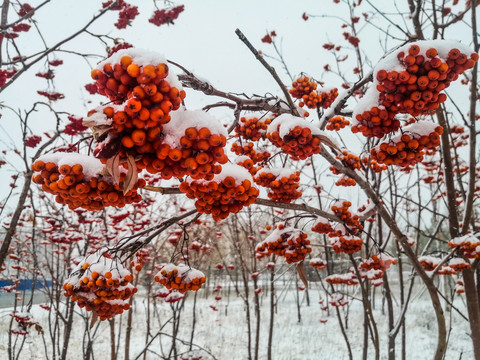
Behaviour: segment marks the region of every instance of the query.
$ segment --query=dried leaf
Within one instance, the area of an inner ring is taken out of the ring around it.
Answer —
[[[297,271],[299,276],[301,280],[305,286],[307,289],[308,287],[308,282],[306,277],[305,270],[303,265],[303,261],[298,264],[297,265]]]
[[[120,160],[120,156],[118,154],[106,160],[106,168],[109,173],[109,175],[113,177],[115,184],[118,184],[120,181],[120,169],[119,164]]]
[[[39,324],[35,324],[35,331],[36,329],[37,333],[42,334],[44,333],[43,329]]]
[[[92,308],[92,316],[90,324],[90,329],[92,329],[95,324],[96,323],[98,319],[98,315],[96,310]]]
[[[91,129],[93,136],[97,141],[101,141],[100,138],[101,137],[107,133],[111,128],[111,126],[109,125],[100,125],[96,126],[93,126]]]
[[[88,121],[83,121],[82,124],[84,127],[92,128],[96,126],[97,122],[92,120],[86,120]]]
[[[131,155],[127,155],[128,170],[124,180],[123,191],[124,194],[128,193],[134,186],[137,181],[138,177],[138,174],[135,160],[133,156]]]

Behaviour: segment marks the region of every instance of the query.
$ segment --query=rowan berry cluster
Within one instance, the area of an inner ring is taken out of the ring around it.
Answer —
[[[301,197],[302,192],[298,191],[300,178],[300,172],[296,172],[286,169],[264,169],[258,171],[254,180],[256,184],[268,188],[269,190],[267,194],[271,200],[285,203],[289,203]]]
[[[330,223],[329,220],[322,217],[318,216],[314,224],[311,229],[311,231],[316,232],[321,234],[325,234],[329,233],[333,231],[333,228]]]
[[[356,114],[355,119],[359,122],[352,127],[352,132],[360,132],[365,136],[370,137],[374,136],[380,138],[389,133],[398,129],[400,124],[395,115],[401,113],[407,113],[413,116],[426,115],[437,109],[440,103],[446,101],[446,95],[442,91],[448,87],[452,81],[456,80],[460,74],[473,67],[478,58],[478,54],[474,53],[466,54],[456,48],[447,51],[441,46],[437,46],[438,50],[434,47],[435,43],[418,42],[414,44],[402,47],[396,53],[398,64],[394,70],[391,65],[393,55],[386,58],[377,66],[375,77],[375,88],[369,91],[366,96],[365,104],[369,103],[371,99],[378,101],[378,106],[367,108]]]
[[[265,138],[265,132],[268,126],[271,122],[271,119],[269,118],[262,119],[261,117],[240,117],[240,124],[235,127],[236,135],[248,140],[257,141],[261,139],[261,138]]]
[[[247,156],[252,160],[254,164],[266,162],[270,158],[271,154],[267,151],[258,151],[254,149],[254,142],[249,142],[244,145],[237,142],[232,143],[231,151],[237,155],[243,156]]]
[[[205,275],[200,271],[185,265],[166,264],[161,269],[154,277],[155,281],[160,283],[168,289],[174,289],[181,293],[184,293],[188,291],[196,291],[200,289],[203,283],[205,283]]]
[[[360,223],[358,215],[351,213],[348,209],[352,206],[351,202],[347,201],[339,201],[332,205],[331,209],[335,215],[343,221],[344,225],[348,228],[348,232],[352,234],[357,233],[364,228]],[[328,235],[332,237],[331,235],[335,236],[333,233]]]
[[[255,251],[258,258],[268,257],[272,254],[279,256],[285,257],[287,264],[296,263],[305,259],[306,255],[313,250],[308,246],[310,242],[307,237],[307,234],[298,229],[291,227],[286,227],[282,224],[276,224],[273,232],[262,242],[257,245]]]
[[[188,175],[195,179],[210,179],[221,171],[221,167],[217,164],[224,164],[229,160],[223,151],[226,144],[226,132],[220,124],[215,124],[215,119],[208,114],[201,111],[179,111],[174,114],[170,123],[164,126],[164,137],[158,142],[158,146],[154,146],[156,153],[149,164],[148,158],[142,161],[147,162],[146,169],[151,173],[161,173],[163,179],[168,179],[174,176],[178,178]]]
[[[336,292],[336,293],[331,294],[328,301],[330,305],[336,307],[340,307],[345,306],[349,304],[349,300],[346,299],[344,295],[344,294]]]
[[[347,187],[354,186],[357,184],[355,180],[352,178],[345,176],[343,176],[343,177],[336,181],[335,184],[337,186],[342,186]]]
[[[452,268],[449,266],[444,265],[440,267],[440,268],[436,274],[438,275],[442,275],[446,276],[455,275],[456,273],[456,271]]]
[[[54,154],[44,155],[32,164],[32,169],[34,172],[32,179],[34,183],[41,185],[43,190],[56,196],[55,200],[59,203],[68,205],[70,209],[75,209],[81,207],[87,210],[99,210],[107,206],[123,207],[127,204],[141,201],[141,196],[137,193],[137,189],[145,186],[145,181],[141,178],[135,183],[132,189],[125,193],[121,190],[126,176],[123,172],[120,176],[120,183],[116,185],[113,178],[106,174],[102,174],[103,166],[100,161],[82,155],[70,153],[56,153]]]
[[[195,204],[197,212],[211,214],[214,220],[218,221],[226,218],[231,213],[237,213],[245,206],[253,204],[259,195],[259,190],[253,186],[253,180],[248,171],[240,166],[231,164],[225,164],[221,173],[215,176],[212,180],[198,180],[188,179],[180,184],[180,191],[186,194],[189,199],[196,199]]]
[[[162,115],[167,115],[172,110],[178,109],[185,94],[182,90],[181,86],[177,87],[177,83],[172,76],[169,76],[169,68],[165,59],[151,53],[145,52],[142,56],[138,56],[139,50],[124,49],[116,52],[105,61],[99,64],[97,68],[92,70],[91,77],[95,80],[99,94],[107,96],[112,101],[122,105],[126,100],[125,111],[129,108],[135,113],[139,111],[142,107],[142,100],[148,100],[152,104],[160,105],[163,101],[172,103],[163,106],[169,110]],[[139,108],[135,107],[131,108],[127,102],[132,99],[140,100]],[[152,110],[157,107],[155,105]]]
[[[352,254],[356,252],[360,251],[364,241],[360,238],[353,236],[344,234],[340,235],[331,236],[332,233],[329,234],[330,239],[330,243],[335,253],[341,253]]]
[[[352,272],[347,272],[349,273],[341,274],[333,274],[326,277],[325,280],[328,284],[336,285],[340,284],[350,286],[358,285],[359,283],[358,279],[354,273]]]
[[[312,258],[309,262],[310,266],[311,266],[318,270],[321,270],[326,268],[326,262],[323,260],[319,258]]]
[[[378,255],[374,254],[369,258],[362,261],[363,262],[359,265],[359,269],[366,271],[373,270],[371,269],[378,270],[382,270],[384,273],[392,265],[396,265],[398,261],[395,259],[383,253]]]
[[[457,273],[471,268],[471,264],[465,260],[461,258],[453,258],[449,261],[448,266],[451,268]]]
[[[458,248],[462,250],[464,256],[470,259],[480,258],[480,240],[472,235],[468,234],[463,236],[452,239],[448,244],[450,248]]]
[[[383,276],[386,271],[392,264],[396,264],[398,261],[385,254],[381,254],[379,255],[373,254],[370,258],[366,259],[360,263],[359,268],[362,278],[366,278],[372,282],[372,285],[377,286],[383,284]]]
[[[149,255],[149,249],[144,248],[135,253],[135,258],[130,262],[130,266],[138,272],[142,270],[144,264],[145,265],[149,260],[150,262],[151,258]]]
[[[292,83],[292,89],[289,90],[289,93],[295,98],[300,99],[299,106],[302,107],[306,106],[311,109],[323,108],[325,109],[329,108],[338,95],[338,89],[335,88],[331,89],[317,89],[319,83],[313,79],[311,79],[307,76],[296,78],[296,80]]]
[[[280,148],[294,160],[304,160],[312,155],[317,154],[321,151],[320,144],[320,139],[315,135],[320,135],[321,131],[306,120],[301,118],[286,114],[283,114],[274,119],[267,129],[267,137],[274,145]]]
[[[235,160],[235,164],[236,164],[248,170],[251,175],[254,176],[260,168],[261,167],[255,167],[254,165],[254,161],[250,158],[247,156],[243,155],[238,157]]]
[[[330,107],[337,97],[338,95],[338,90],[337,88],[327,89],[324,88],[318,91],[318,95],[321,97],[321,101],[319,102],[317,106],[321,108],[326,109],[330,108]]]
[[[423,161],[425,153],[425,149],[436,149],[440,143],[440,136],[443,132],[443,128],[433,123],[425,121],[420,121],[406,127],[402,132],[403,134],[392,137],[389,141],[383,142],[379,145],[371,149],[370,154],[372,159],[387,166],[394,165],[405,167],[414,165],[419,162]]]
[[[317,94],[315,91],[317,88],[318,84],[315,80],[311,79],[307,76],[303,76],[305,77],[300,77],[295,80],[292,84],[292,89],[289,90],[289,92],[294,98],[301,99],[301,103],[299,104],[302,108],[306,104],[310,108],[315,109],[317,104]],[[321,101],[321,97],[318,101],[319,102]]]
[[[464,284],[463,281],[459,280],[457,280],[455,287],[455,291],[457,294],[461,294],[465,292]]]
[[[440,264],[441,260],[440,258],[434,257],[429,255],[419,256],[418,260],[420,264],[424,269],[426,271],[433,271]]]
[[[87,311],[95,311],[100,320],[105,320],[122,313],[130,307],[128,300],[138,290],[130,284],[133,278],[132,274],[124,267],[118,259],[110,259],[104,255],[100,256],[96,253],[91,255],[81,262],[66,281],[63,286],[65,292],[65,296],[71,297],[71,300],[77,302],[81,308],[85,307]]]
[[[326,130],[335,131],[339,131],[339,130],[344,128],[349,125],[350,125],[350,121],[345,118],[346,117],[340,116],[335,116],[331,118],[330,118],[326,126]]]
[[[368,165],[370,169],[377,173],[387,170],[387,166],[383,164],[382,165],[380,164],[375,160],[367,157],[363,157],[362,159],[362,163],[365,165]]]

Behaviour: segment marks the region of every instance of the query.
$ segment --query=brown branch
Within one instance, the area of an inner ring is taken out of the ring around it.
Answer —
[[[379,214],[391,231],[409,259],[412,265],[424,283],[429,293],[436,316],[438,329],[438,339],[436,351],[434,359],[439,360],[443,359],[446,349],[446,325],[444,313],[436,287],[433,281],[427,274],[419,262],[417,257],[413,250],[408,243],[407,237],[399,228],[395,220],[386,209],[380,197],[365,179],[361,176],[335,159],[325,148],[322,148],[321,155],[332,165],[338,170],[344,174],[354,179],[376,206]]]
[[[292,112],[296,116],[300,116],[294,104],[288,91],[276,72],[275,68],[269,65],[263,57],[259,53],[250,42],[242,32],[237,28],[235,32],[239,38],[248,48],[252,52],[256,58],[270,73],[280,87],[285,97],[286,101],[287,101]]]
[[[417,38],[421,40],[425,39],[424,38],[424,35],[422,29],[422,25],[420,21],[420,14],[423,6],[422,1],[423,0],[416,0],[416,4],[414,0],[408,0],[409,5],[411,14],[412,16],[412,20]]]
[[[470,140],[469,149],[469,180],[467,197],[465,201],[465,210],[462,222],[462,227],[461,234],[463,235],[467,234],[473,214],[473,205],[475,197],[476,168],[477,164],[476,152],[477,148],[476,127],[476,114],[477,92],[476,92],[478,80],[478,62],[476,62],[472,71],[472,77],[470,83],[470,98],[469,121]],[[472,11],[472,34],[475,53],[479,51],[479,46],[477,34],[476,11]]]
[[[8,253],[11,242],[21,215],[25,207],[25,203],[30,187],[32,180],[33,170],[27,168],[25,175],[25,181],[17,203],[17,206],[14,212],[11,220],[9,228],[7,230],[0,249],[0,267],[2,267]],[[32,162],[41,155],[44,149],[50,145],[60,136],[57,132],[55,135],[51,137],[48,141],[39,148],[36,153],[32,160]]]
[[[31,17],[35,12],[45,5],[51,1],[52,0],[45,0],[45,1],[34,8],[23,16],[19,18],[13,22],[5,25],[1,24],[3,25],[0,27],[1,30],[7,29],[17,24],[26,19]],[[5,0],[7,1],[9,0]]]
[[[51,53],[57,50],[59,47],[73,39],[82,33],[92,24],[102,16],[113,7],[117,5],[115,1],[111,5],[101,10],[99,14],[95,15],[86,25],[76,32],[54,45],[44,52],[37,58],[31,62],[27,64],[21,69],[5,84],[3,88],[0,88],[0,93],[10,86],[14,81],[18,78],[31,67],[38,62]],[[9,0],[3,0],[8,1]]]
[[[443,109],[440,108],[436,110],[437,118],[440,126],[442,126],[444,130],[441,136],[442,152],[444,167],[444,175],[447,192],[447,202],[449,218],[449,229],[451,238],[457,237],[459,233],[459,225],[457,213],[456,194],[452,159],[450,151],[449,132],[449,127],[448,127]]]
[[[264,206],[280,208],[298,211],[302,211],[319,216],[323,217],[330,220],[337,222],[341,222],[341,219],[334,215],[325,211],[309,206],[305,204],[301,204],[283,203],[265,199],[257,198],[255,204]],[[146,186],[143,189],[156,192],[163,194],[181,194],[182,192],[176,187],[169,188]]]
[[[370,73],[356,83],[349,89],[340,95],[338,97],[332,105],[330,109],[324,114],[320,120],[320,129],[324,130],[328,122],[333,116],[340,114],[341,110],[345,105],[348,100],[353,94],[356,91],[362,87],[369,82],[371,82],[373,78],[373,73],[371,70]]]

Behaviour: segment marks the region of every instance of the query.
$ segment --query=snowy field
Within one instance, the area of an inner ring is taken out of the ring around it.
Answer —
[[[305,292],[300,292],[301,300],[301,323],[297,321],[297,308],[294,288],[284,291],[279,284],[278,291],[279,302],[275,319],[273,347],[273,359],[281,360],[300,359],[348,359],[348,354],[333,311],[325,324],[320,322],[321,312],[318,302],[321,293],[316,290],[317,284],[313,284],[310,294],[310,306],[306,305]],[[247,329],[243,301],[235,295],[233,288],[228,298],[224,287],[221,301],[215,302],[213,293],[205,300],[203,290],[199,291],[196,307],[197,311],[195,335],[193,343],[211,352],[212,356],[203,351],[199,352],[203,359],[247,359]],[[407,313],[407,359],[428,359],[432,357],[436,343],[436,334],[434,318],[428,298],[424,295],[413,300]],[[472,359],[473,355],[469,334],[468,323],[455,312],[451,313],[446,311],[447,326],[451,326],[446,359]],[[141,291],[135,296],[134,317],[130,358],[134,360],[143,349],[145,342],[145,299]],[[363,313],[361,303],[357,301],[350,305],[348,317],[348,334],[352,347],[354,359],[360,359],[362,355],[363,331],[362,333]],[[269,294],[261,293],[261,323],[259,359],[267,359],[267,351],[269,316]],[[111,355],[106,355],[110,348],[110,330],[107,322],[101,324],[94,345],[95,358],[109,359]],[[189,296],[186,300],[181,316],[178,338],[188,344],[191,332],[193,296]],[[41,337],[32,331],[27,340],[20,359],[45,359]],[[67,358],[73,360],[82,359],[82,345],[84,330],[84,322],[79,318],[75,324]],[[387,337],[386,314],[382,314],[381,295],[378,291],[375,313],[381,339],[381,358],[386,360]],[[0,359],[7,359],[7,335],[10,318],[8,314],[10,309],[0,309]],[[168,354],[171,344],[170,336],[161,335],[151,344],[147,359],[161,359],[160,354]],[[32,313],[37,321],[48,331],[47,318],[49,313],[35,304],[32,309]],[[172,316],[170,305],[160,300],[157,309],[162,323]],[[455,304],[461,311],[466,312],[462,299],[457,296]],[[253,303],[251,310],[253,340],[255,328],[255,317]],[[177,348],[179,354],[188,350],[188,346],[178,342]],[[156,334],[159,327],[157,318],[152,323],[152,334]],[[117,358],[124,358],[123,340],[121,341]],[[172,333],[170,323],[161,330],[168,335]],[[397,354],[400,354],[400,333],[397,337]],[[374,357],[373,347],[370,342],[369,359]],[[215,305],[219,311],[213,311],[209,305]],[[126,327],[126,314],[122,319]],[[394,314],[398,315],[399,310],[397,307]]]

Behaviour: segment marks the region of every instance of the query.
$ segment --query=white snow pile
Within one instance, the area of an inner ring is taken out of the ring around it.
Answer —
[[[339,282],[340,280],[341,284],[348,285],[356,285],[359,283],[357,278],[354,273],[349,272],[348,273],[338,274],[333,274],[326,277],[325,280],[326,282],[335,284]]]
[[[326,267],[326,263],[323,259],[319,258],[312,258],[311,260],[310,258],[309,264],[314,267]]]
[[[317,216],[316,220],[312,227],[313,228],[314,228],[319,224],[321,224],[330,225],[330,224],[329,220],[321,216]]]
[[[420,256],[418,259],[419,262],[422,263],[428,264],[433,267],[435,268],[436,267],[440,264],[441,260],[440,258],[428,255],[423,255],[425,256]]]
[[[113,258],[111,259],[104,256],[107,250],[105,249],[101,249],[83,259],[72,271],[70,277],[64,282],[67,284],[71,284],[75,288],[80,286],[80,282],[83,276],[96,272],[102,275],[110,271],[113,280],[122,280],[126,275],[131,275],[130,271],[126,269],[118,258]],[[89,264],[89,267],[85,270],[83,270],[83,264]]]
[[[146,65],[150,65],[156,66],[160,64],[168,64],[165,56],[155,52],[143,49],[133,48],[128,48],[117,51],[108,58],[97,64],[97,69],[102,70],[105,64],[111,64],[120,63],[121,57],[128,56],[132,58],[133,62],[141,67]],[[165,80],[167,80],[171,86],[175,87],[179,90],[183,90],[181,83],[178,79],[177,75],[172,72],[169,66],[169,73]]]
[[[205,277],[204,273],[201,271],[184,264],[176,265],[172,263],[164,265],[156,275],[161,278],[165,276],[161,273],[165,270],[167,274],[173,272],[176,270],[178,275],[175,275],[180,277],[187,282],[191,282],[195,278],[200,278]]]
[[[92,110],[88,116],[84,118],[83,125],[85,126],[89,126],[90,122],[95,123],[96,126],[103,125],[111,125],[113,122],[113,118],[109,118],[105,115],[103,111],[106,107],[106,106],[99,106]],[[125,110],[125,104],[117,105],[112,103],[107,106],[109,107],[113,108],[114,112],[119,112]]]
[[[91,156],[75,153],[68,153],[58,152],[56,153],[51,153],[40,156],[41,157],[37,158],[45,163],[50,162],[57,164],[58,167],[65,165],[73,166],[79,164],[83,166],[84,179],[88,181],[93,177],[102,172],[104,166],[101,161]]]
[[[471,247],[476,246],[480,246],[480,239],[479,239],[475,236],[471,234],[468,234],[463,236],[454,238],[450,240],[449,245],[452,247],[456,247],[464,245],[468,245]]]
[[[257,172],[256,176],[260,176],[260,174],[265,173],[267,174],[270,173],[276,176],[275,180],[278,180],[284,177],[288,178],[292,175],[295,175],[297,171],[295,169],[279,168],[263,168]]]
[[[169,123],[163,125],[164,143],[168,144],[171,148],[177,148],[181,147],[180,142],[180,138],[185,135],[185,130],[189,128],[196,128],[197,130],[205,127],[209,129],[212,134],[222,135],[226,137],[228,136],[226,129],[220,121],[210,114],[201,110],[188,110],[181,108],[170,113],[171,119]]]
[[[306,128],[310,129],[312,136],[324,134],[320,129],[305,119],[288,114],[282,114],[273,120],[270,124],[267,129],[267,133],[272,133],[278,131],[279,135],[282,139],[290,133],[296,126],[300,126],[302,128]]]
[[[450,258],[449,264],[450,268],[452,266],[461,266],[470,267],[471,265],[469,262],[461,258],[452,258],[451,260]]]

